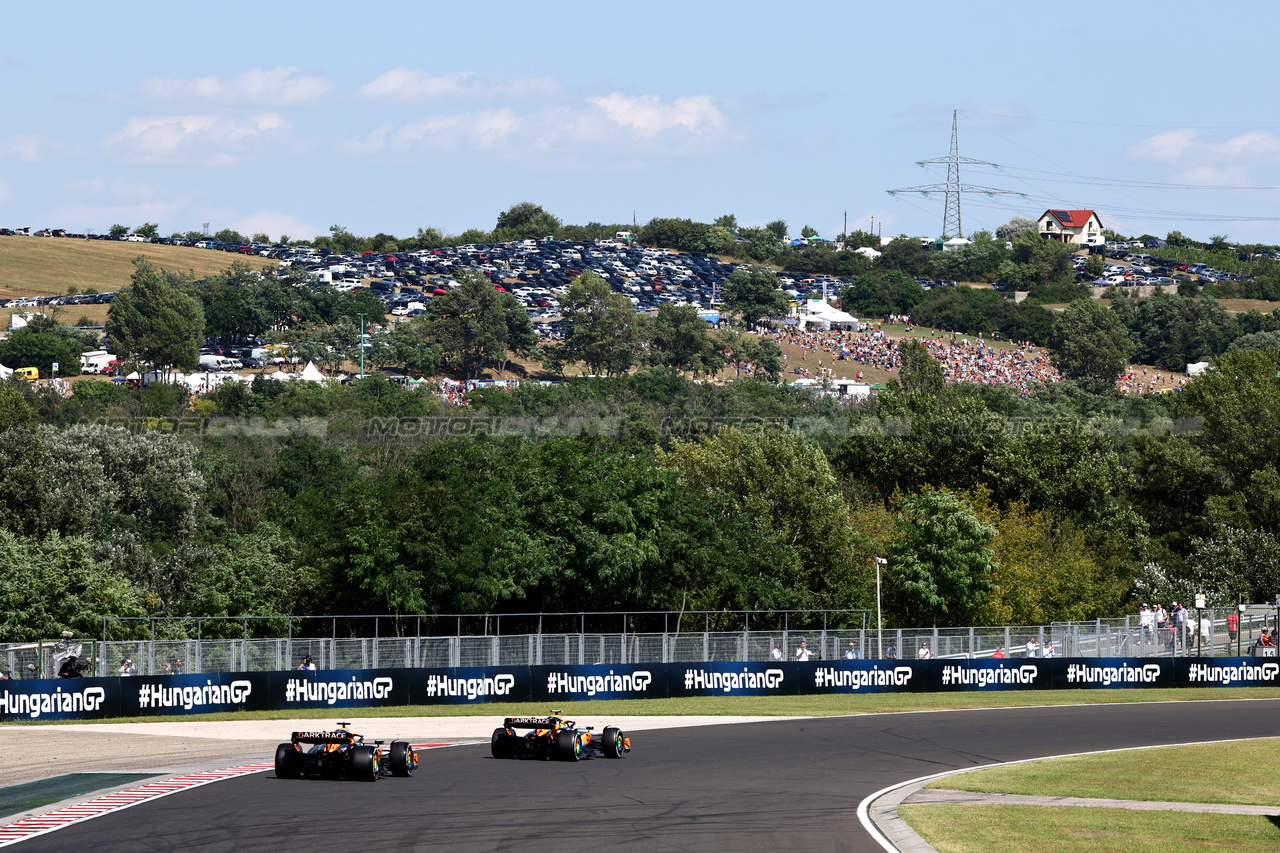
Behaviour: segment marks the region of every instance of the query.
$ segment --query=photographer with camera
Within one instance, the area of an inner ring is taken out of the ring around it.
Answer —
[[[88,669],[88,664],[79,663],[77,656],[72,655],[63,663],[58,672],[58,678],[70,678],[81,677],[82,673]]]

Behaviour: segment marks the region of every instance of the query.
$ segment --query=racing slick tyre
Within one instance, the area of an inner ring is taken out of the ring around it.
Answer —
[[[560,760],[571,761],[578,761],[582,756],[582,746],[581,741],[577,733],[570,731],[561,731],[556,734],[554,749],[555,757]]]
[[[491,753],[494,759],[506,759],[513,758],[515,751],[515,737],[504,728],[498,728],[493,731],[491,738]]]
[[[625,741],[623,732],[618,727],[606,727],[603,731],[603,745],[602,752],[605,758],[621,759],[625,753]]]
[[[378,758],[376,749],[371,746],[360,745],[352,748],[349,774],[351,779],[366,781],[376,781],[378,777]]]
[[[407,777],[412,775],[418,764],[416,753],[408,743],[396,741],[390,745],[390,767],[392,775],[398,777]]]
[[[277,778],[286,779],[295,779],[301,777],[302,763],[302,758],[293,743],[280,743],[277,748],[275,756],[275,774]]]

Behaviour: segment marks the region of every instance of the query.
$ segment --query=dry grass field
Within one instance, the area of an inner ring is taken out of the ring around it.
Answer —
[[[211,250],[150,244],[29,237],[0,237],[0,298],[11,299],[28,296],[64,293],[71,286],[82,292],[91,286],[101,292],[117,291],[128,283],[134,269],[133,260],[141,256],[161,268],[189,272],[198,278],[226,270],[239,256]],[[254,267],[276,263],[263,258],[244,258]]]

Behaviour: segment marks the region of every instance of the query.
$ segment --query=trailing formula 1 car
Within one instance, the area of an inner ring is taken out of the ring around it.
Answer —
[[[298,778],[302,777],[375,781],[381,776],[410,777],[418,766],[417,753],[408,742],[392,741],[388,750],[383,749],[381,739],[366,744],[363,736],[350,731],[348,722],[339,722],[333,731],[297,731],[292,733],[291,742],[278,745],[275,757],[275,771],[278,778]]]
[[[575,761],[590,757],[621,758],[631,751],[630,739],[617,727],[606,727],[600,735],[595,735],[592,727],[579,728],[574,721],[563,719],[556,710],[548,717],[513,717],[505,719],[503,727],[495,729],[491,738],[491,753],[494,758],[530,758]],[[519,734],[516,729],[530,729],[526,734]]]

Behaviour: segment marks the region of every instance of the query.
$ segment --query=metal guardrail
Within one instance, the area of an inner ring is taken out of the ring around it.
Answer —
[[[1231,656],[1248,652],[1264,628],[1276,625],[1274,612],[1257,610],[1241,613],[1234,637],[1227,629],[1227,610],[1203,610],[1204,624],[1191,620],[1171,630],[1148,630],[1134,617],[1035,626],[875,629],[865,611],[824,611],[609,614],[525,614],[490,616],[421,617],[438,630],[447,617],[455,631],[426,633],[417,617],[399,617],[395,636],[379,635],[382,620],[396,617],[359,617],[373,622],[373,636],[337,636],[337,620],[356,617],[322,617],[332,627],[329,636],[304,636],[293,627],[317,618],[278,617],[274,620],[290,630],[283,636],[252,636],[246,620],[230,620],[242,626],[239,637],[205,637],[202,625],[195,636],[166,636],[180,620],[153,620],[144,637],[129,639],[75,639],[0,646],[0,664],[12,678],[52,678],[70,653],[90,662],[92,675],[117,675],[127,659],[137,675],[295,670],[307,655],[318,669],[340,669],[754,661],[768,660],[779,642],[785,658],[794,660],[801,640],[816,658],[843,658],[851,643],[860,658],[916,658],[925,646],[933,658],[984,658],[1002,649],[1007,657],[1033,656],[1043,656],[1050,644],[1057,657]],[[589,630],[546,632],[526,628],[573,618],[585,629],[591,619],[658,623],[665,616],[665,630]],[[741,617],[742,630],[716,630],[712,624]],[[501,634],[501,618],[522,628],[519,633]],[[750,629],[753,623],[774,623],[774,628]],[[484,631],[463,632],[466,622]]]

